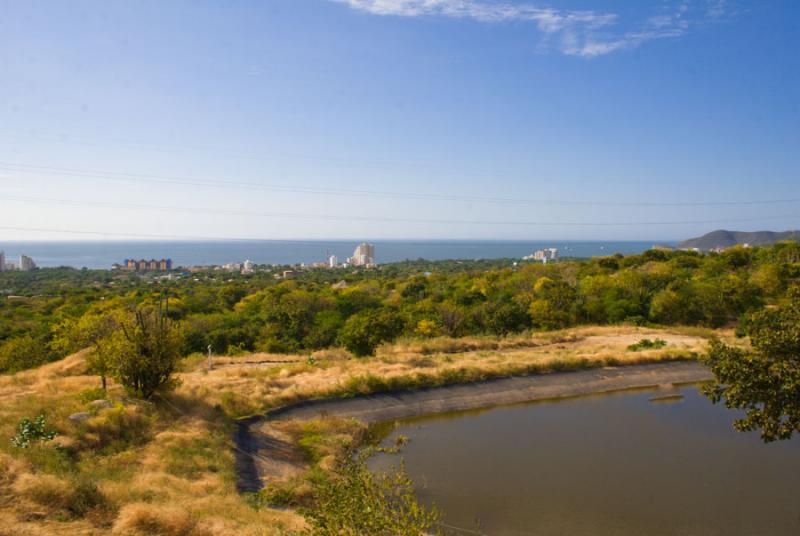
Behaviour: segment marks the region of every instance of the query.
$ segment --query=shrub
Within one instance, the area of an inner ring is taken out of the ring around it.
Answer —
[[[78,478],[73,484],[66,497],[65,503],[67,511],[74,517],[83,517],[91,511],[96,509],[105,507],[107,503],[106,497],[100,491],[94,481],[84,478]]]
[[[642,350],[657,349],[664,348],[667,344],[667,342],[658,338],[654,340],[646,339],[642,339],[637,343],[628,346],[627,349],[629,351],[634,352]]]
[[[184,343],[182,334],[172,327],[168,319],[168,310],[161,303],[158,310],[142,309],[135,311],[132,318],[123,319],[118,330],[104,344],[104,351],[115,356],[113,369],[116,376],[130,393],[148,400],[158,391],[171,389],[177,385],[177,381],[173,376],[177,368]]]
[[[57,434],[55,430],[47,429],[44,416],[40,414],[33,422],[27,417],[18,422],[16,429],[16,435],[11,439],[11,443],[18,448],[25,449],[29,448],[32,442],[41,441],[49,441],[56,437]]]
[[[422,337],[428,338],[435,337],[440,335],[440,331],[439,327],[435,321],[427,319],[423,319],[418,322],[415,330],[418,335]]]
[[[93,388],[91,389],[86,389],[78,393],[76,396],[78,400],[85,404],[92,402],[92,401],[106,399],[107,393],[104,389],[100,388]]]
[[[33,337],[29,334],[8,340],[0,344],[0,372],[7,372],[11,373],[36,367],[48,362],[50,358],[47,348],[43,342]]]
[[[322,536],[359,535],[368,535],[384,536],[432,534],[439,519],[439,512],[427,509],[417,502],[411,482],[403,468],[376,475],[365,466],[366,453],[345,462],[332,476],[325,475],[315,481],[314,495],[316,500],[315,508],[308,510],[305,514],[312,527],[311,534]]]
[[[373,355],[376,348],[383,342],[392,341],[402,331],[403,325],[402,321],[393,310],[383,310],[381,311],[367,311],[354,315],[347,320],[339,335],[339,341],[344,347],[358,357]]]
[[[267,507],[273,507],[283,508],[300,506],[307,502],[308,498],[308,485],[301,479],[294,479],[283,482],[273,482],[269,484],[257,493],[246,494],[244,498],[248,505],[257,510]]]

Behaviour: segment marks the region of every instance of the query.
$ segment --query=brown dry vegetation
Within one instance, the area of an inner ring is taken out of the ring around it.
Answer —
[[[153,404],[127,400],[118,386],[111,387],[110,397],[118,402],[113,408],[105,409],[83,423],[74,424],[67,418],[70,414],[91,409],[77,397],[82,391],[98,387],[98,378],[86,375],[80,353],[59,362],[11,376],[0,377],[0,524],[3,534],[122,534],[126,535],[251,534],[286,534],[303,526],[303,519],[290,512],[269,509],[253,510],[235,489],[231,419],[202,400],[192,400],[176,395]],[[9,441],[20,418],[45,414],[48,425],[57,429],[59,435],[54,441],[18,450]],[[82,481],[91,477],[96,494]]]
[[[186,361],[177,392],[148,404],[127,399],[119,386],[111,385],[109,396],[116,404],[110,409],[94,410],[78,395],[99,385],[97,377],[87,375],[82,353],[33,370],[0,377],[0,526],[3,534],[81,534],[162,535],[288,534],[302,529],[305,521],[293,511],[254,506],[235,489],[232,417],[259,413],[303,399],[351,395],[370,391],[467,381],[546,370],[690,358],[704,349],[710,332],[678,329],[660,330],[630,327],[604,327],[494,338],[406,340],[381,348],[376,357],[352,360],[344,351],[331,350],[309,357],[259,355],[215,358],[215,368],[207,372],[205,359]],[[266,423],[264,431],[292,448],[281,460],[263,460],[272,470],[262,471],[274,491],[285,485],[300,503],[307,489],[306,470],[328,470],[365,430],[356,422],[331,420],[306,423]],[[59,434],[55,440],[23,450],[10,445],[18,421],[24,417],[34,418],[41,413]],[[666,340],[666,348],[627,353],[627,346],[647,337]],[[93,411],[93,416],[80,424],[69,421],[70,413]],[[725,339],[732,340],[732,332],[716,332]]]
[[[340,351],[333,354],[333,360],[315,355],[313,361],[305,360],[296,364],[217,368],[209,372],[202,363],[182,374],[183,383],[179,391],[189,398],[199,398],[222,406],[229,414],[240,416],[257,414],[298,401],[315,398],[351,396],[394,387],[409,388],[477,380],[551,370],[610,365],[623,365],[654,361],[690,359],[704,350],[708,339],[713,334],[732,340],[734,333],[727,331],[669,329],[664,330],[624,326],[620,327],[586,327],[554,332],[518,335],[500,339],[492,337],[440,338],[421,340],[406,340],[380,348],[375,357],[360,359],[343,359]],[[665,348],[627,353],[626,347],[647,337],[664,339],[668,344]]]

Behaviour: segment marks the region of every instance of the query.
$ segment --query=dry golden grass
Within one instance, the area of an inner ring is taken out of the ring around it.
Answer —
[[[165,506],[142,503],[131,503],[122,508],[113,527],[113,534],[125,536],[148,536],[152,535],[165,536],[187,536],[192,535],[203,536],[209,533],[198,527],[197,523],[185,509],[173,506]]]
[[[683,329],[657,329],[626,326],[578,328],[554,332],[519,335],[504,339],[479,337],[459,339],[404,340],[393,346],[383,346],[374,358],[321,360],[311,364],[305,362],[284,365],[268,364],[261,367],[235,368],[230,367],[184,373],[180,392],[189,398],[200,398],[212,404],[218,404],[231,414],[241,416],[259,413],[301,400],[346,394],[348,386],[355,380],[369,376],[388,381],[395,380],[401,385],[413,385],[413,376],[434,377],[458,374],[462,377],[478,379],[523,373],[528,370],[581,363],[622,365],[689,357],[704,352],[710,333],[731,340],[734,333],[727,331],[688,333]],[[629,353],[626,347],[644,338],[661,338],[669,344],[664,348]]]
[[[231,421],[201,399],[188,399],[178,396],[153,404],[128,401],[119,386],[111,386],[108,396],[118,402],[115,407],[98,411],[95,416],[79,424],[68,421],[69,414],[92,409],[77,396],[84,390],[99,387],[99,378],[85,375],[84,356],[77,354],[59,362],[0,379],[0,534],[143,534],[276,535],[287,534],[304,525],[303,518],[291,512],[266,508],[253,510],[235,488]],[[23,450],[12,447],[8,439],[14,435],[17,422],[24,417],[33,418],[45,414],[48,427],[54,427],[59,434],[53,442]],[[80,476],[91,476],[103,501],[103,512],[74,515],[77,483]],[[70,454],[61,455],[54,445],[59,445]]]

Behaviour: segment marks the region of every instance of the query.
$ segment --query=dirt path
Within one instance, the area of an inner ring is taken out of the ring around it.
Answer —
[[[587,370],[583,371],[548,374],[492,380],[478,383],[426,389],[418,391],[374,395],[349,399],[321,401],[312,401],[274,411],[268,417],[272,419],[310,419],[324,415],[351,417],[370,423],[431,414],[480,408],[531,401],[584,395],[636,388],[652,387],[664,384],[692,383],[710,380],[714,377],[709,370],[696,362],[674,362]]]

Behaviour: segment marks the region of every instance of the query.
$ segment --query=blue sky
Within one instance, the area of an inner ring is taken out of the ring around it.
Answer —
[[[139,1],[0,1],[0,240],[163,237],[301,239],[328,238],[679,239],[719,228],[780,230],[800,227],[798,177],[800,170],[800,4],[795,2],[665,1],[319,0]]]

